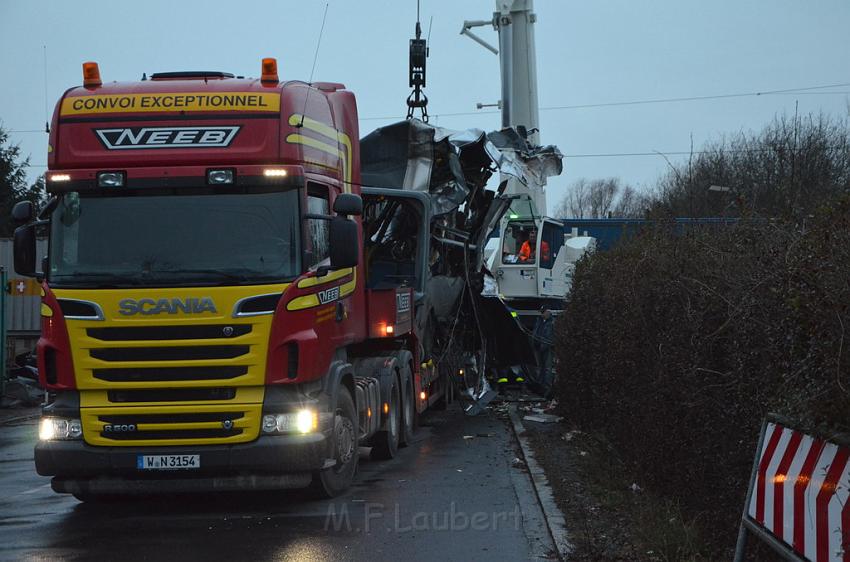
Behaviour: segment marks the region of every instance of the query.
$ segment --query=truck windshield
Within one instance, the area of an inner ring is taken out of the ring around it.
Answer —
[[[298,190],[284,192],[232,193],[191,193],[152,195],[136,193],[125,196],[83,195],[73,192],[64,195],[52,214],[48,279],[55,286],[96,287],[142,285],[172,286],[179,285],[213,285],[270,283],[294,278],[300,270]]]

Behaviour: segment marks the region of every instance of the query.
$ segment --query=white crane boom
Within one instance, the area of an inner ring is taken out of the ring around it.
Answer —
[[[533,12],[533,0],[496,0],[496,9],[491,20],[481,20],[465,21],[461,32],[500,57],[502,127],[512,127],[525,132],[530,145],[539,146],[539,118],[534,27],[536,16]],[[509,183],[506,191],[507,195],[519,195],[530,200],[531,208],[527,214],[534,216],[546,215],[545,177],[540,185],[524,185],[514,178],[505,177]],[[499,35],[499,45],[498,49],[473,33],[470,28],[492,25]],[[524,205],[517,205],[525,213]]]

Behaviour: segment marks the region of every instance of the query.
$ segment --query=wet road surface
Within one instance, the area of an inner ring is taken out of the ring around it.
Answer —
[[[513,560],[554,559],[552,546],[527,473],[510,465],[515,456],[513,438],[504,423],[488,415],[466,419],[458,409],[426,415],[413,443],[391,461],[373,462],[363,454],[356,483],[348,493],[332,500],[314,500],[302,491],[245,495],[229,494],[169,497],[156,500],[129,500],[116,505],[96,506],[82,504],[70,496],[53,494],[47,478],[36,476],[31,454],[36,438],[36,421],[0,426],[0,560],[71,560],[230,561],[412,560]]]

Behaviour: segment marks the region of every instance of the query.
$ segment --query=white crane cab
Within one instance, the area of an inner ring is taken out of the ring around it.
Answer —
[[[547,302],[554,310],[561,309],[560,304],[571,288],[576,262],[586,253],[595,249],[595,238],[578,235],[578,230],[566,234],[562,223],[547,217],[531,218],[513,218],[504,223],[500,237],[498,250],[491,259],[492,268],[498,287],[498,293],[508,299],[519,314],[535,316],[540,305]],[[527,306],[521,305],[524,299],[530,299]]]
[[[565,239],[563,225],[555,220],[545,219],[519,219],[509,220],[505,225],[501,238],[499,260],[495,271],[500,294],[516,298],[562,297],[566,292],[566,255],[562,253]]]

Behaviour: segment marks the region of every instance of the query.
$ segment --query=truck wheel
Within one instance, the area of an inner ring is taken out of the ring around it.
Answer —
[[[335,466],[316,472],[313,477],[313,490],[322,497],[329,498],[337,496],[349,488],[356,472],[359,458],[358,453],[358,420],[353,400],[347,388],[339,387],[331,436],[333,457],[336,461]]]
[[[376,433],[372,440],[371,458],[375,460],[388,460],[394,458],[397,452],[401,429],[401,415],[399,386],[396,380],[394,380],[390,391],[389,404],[389,411],[386,422],[386,429]]]
[[[412,443],[413,436],[416,428],[417,420],[417,413],[415,403],[415,398],[412,378],[410,369],[406,367],[400,372],[403,387],[405,391],[402,398],[402,409],[403,425],[399,445],[404,447]]]

